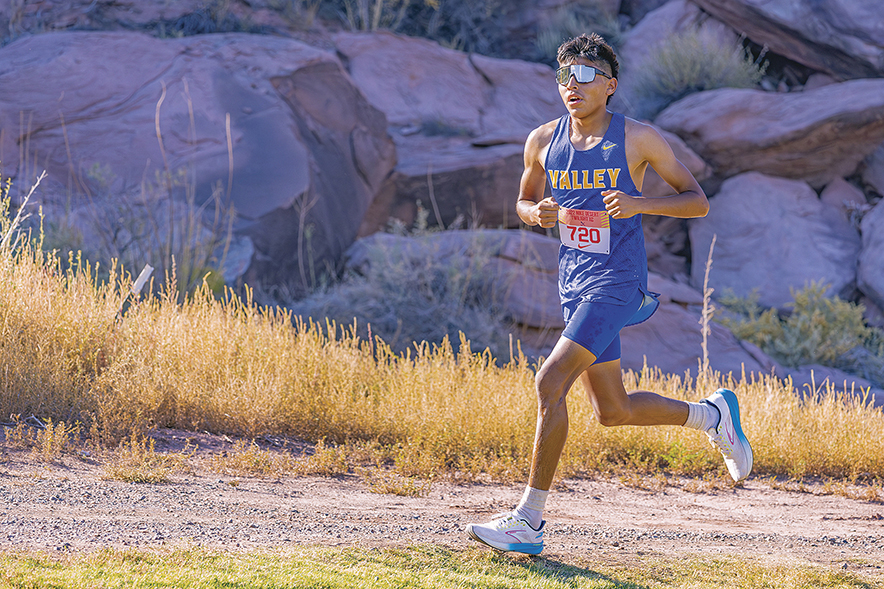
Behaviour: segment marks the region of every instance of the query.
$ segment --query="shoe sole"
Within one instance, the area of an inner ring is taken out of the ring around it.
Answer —
[[[472,525],[468,525],[467,532],[469,537],[491,548],[500,552],[517,552],[532,555],[539,555],[543,548],[543,544],[536,544],[520,543],[496,545],[478,536],[474,531]]]
[[[748,466],[746,474],[736,481],[744,480],[751,472],[754,462],[754,458],[751,446],[743,432],[740,421],[740,413],[738,401],[735,393],[727,389],[720,389],[718,392],[725,401],[728,406],[735,433],[740,444],[748,457]]]

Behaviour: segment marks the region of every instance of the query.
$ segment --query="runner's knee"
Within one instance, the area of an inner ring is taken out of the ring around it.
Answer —
[[[556,371],[542,366],[535,376],[535,385],[538,398],[539,407],[541,411],[549,410],[560,405],[564,402],[567,391],[565,388],[565,379]]]

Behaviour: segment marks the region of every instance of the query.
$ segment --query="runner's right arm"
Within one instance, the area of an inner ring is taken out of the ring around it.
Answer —
[[[547,180],[544,165],[545,157],[555,129],[556,120],[534,129],[526,141],[524,152],[524,164],[525,168],[520,181],[520,192],[516,207],[517,215],[528,225],[534,226],[539,225],[544,228],[552,228],[557,222],[559,206],[552,197],[544,198]]]

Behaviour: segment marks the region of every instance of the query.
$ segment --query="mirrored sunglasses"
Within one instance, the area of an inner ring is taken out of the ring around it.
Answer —
[[[575,77],[577,82],[583,84],[591,82],[595,79],[597,73],[609,79],[613,77],[594,67],[580,64],[574,64],[561,67],[556,70],[556,81],[563,86],[568,84],[571,76]]]

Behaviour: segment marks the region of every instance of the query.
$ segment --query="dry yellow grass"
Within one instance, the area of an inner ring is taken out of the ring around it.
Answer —
[[[188,470],[187,460],[189,456],[187,450],[176,453],[159,453],[155,451],[154,440],[146,438],[139,438],[136,434],[132,434],[131,439],[121,442],[104,466],[104,478],[111,480],[118,480],[134,483],[162,483],[169,482],[172,474],[176,472]]]
[[[35,415],[55,423],[82,423],[95,441],[109,447],[158,427],[204,430],[250,438],[272,433],[328,443],[312,466],[291,467],[292,472],[344,468],[348,461],[328,453],[339,443],[370,461],[394,463],[398,476],[426,478],[441,471],[469,478],[484,476],[511,480],[525,475],[530,456],[536,408],[533,386],[534,367],[523,358],[501,366],[488,354],[470,352],[468,342],[416,345],[408,354],[396,356],[382,341],[361,341],[350,326],[304,324],[283,310],[261,308],[230,293],[217,301],[206,288],[179,304],[176,294],[154,296],[133,303],[124,316],[119,315],[131,278],[113,267],[101,284],[95,280],[96,270],[74,257],[64,265],[48,254],[27,247],[0,258],[0,415]],[[652,390],[680,399],[698,400],[720,385],[733,389],[741,401],[744,428],[755,449],[755,474],[796,478],[815,476],[867,481],[884,479],[884,413],[861,401],[845,399],[830,390],[801,402],[789,384],[767,376],[703,375],[699,380],[647,371],[626,373],[627,387]],[[579,386],[570,396],[571,431],[560,475],[629,470],[696,476],[723,471],[723,465],[702,434],[676,427],[601,427],[595,420]],[[253,451],[242,467],[278,469]]]

